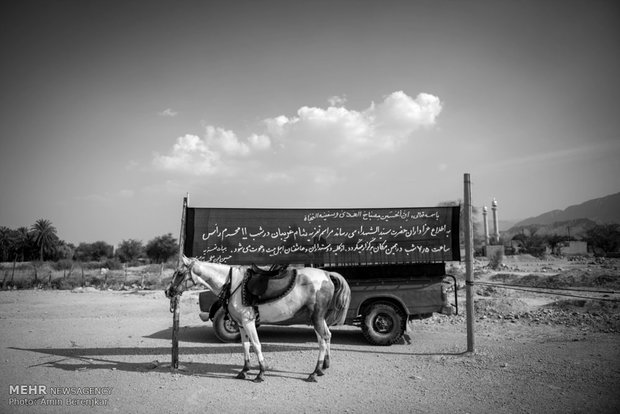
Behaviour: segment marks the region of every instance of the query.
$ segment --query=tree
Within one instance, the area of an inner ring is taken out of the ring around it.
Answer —
[[[593,247],[601,249],[605,252],[617,252],[620,248],[620,225],[616,224],[604,224],[602,225],[598,225],[591,229],[586,234],[586,241]]]
[[[522,233],[514,236],[511,240],[517,240],[521,242],[523,246],[523,251],[537,257],[543,256],[545,254],[548,243],[546,239],[540,236],[534,235],[528,236]]]
[[[144,247],[141,241],[133,239],[123,240],[119,245],[117,249],[116,254],[121,262],[125,263],[134,261],[143,256],[144,252]]]
[[[170,232],[169,234],[157,237],[148,242],[146,248],[146,254],[151,260],[157,263],[164,263],[178,252],[178,245],[176,240]]]
[[[45,219],[38,219],[32,227],[32,231],[35,239],[36,245],[38,246],[40,255],[40,261],[43,261],[44,257],[44,253],[52,252],[55,246],[58,241],[57,231],[50,221]]]
[[[15,260],[19,256],[23,262],[25,260],[27,249],[28,251],[32,244],[33,244],[32,235],[26,227],[21,227],[16,230],[12,232],[11,242],[12,244],[12,250],[15,256]]]
[[[68,243],[63,240],[60,240],[57,245],[55,251],[55,260],[71,259],[74,255],[75,248],[72,244]]]
[[[8,227],[2,226],[0,228],[0,261],[4,262],[8,260],[11,243],[11,239],[10,235],[11,231]]]
[[[545,237],[546,241],[550,248],[553,253],[559,252],[558,251],[558,246],[562,243],[571,239],[567,236],[563,235],[552,234]]]
[[[103,259],[112,258],[113,256],[114,247],[111,245],[103,241],[97,241],[93,243],[80,243],[77,248],[75,254],[77,260],[84,261],[100,261]]]

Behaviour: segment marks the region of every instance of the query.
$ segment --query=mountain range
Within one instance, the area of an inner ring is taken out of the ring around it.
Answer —
[[[563,222],[580,219],[588,219],[598,224],[611,223],[620,223],[620,192],[618,193],[595,199],[576,205],[570,206],[563,210],[553,210],[542,214],[538,216],[526,219],[515,224],[513,227],[522,227],[535,224],[548,225],[558,222]]]
[[[514,235],[524,232],[540,236],[549,235],[557,235],[568,236],[579,239],[583,237],[588,230],[599,224],[620,223],[620,193],[610,195],[587,201],[577,205],[570,206],[563,210],[553,210],[540,215],[523,220],[513,225],[509,230],[502,232],[503,239],[511,239]]]

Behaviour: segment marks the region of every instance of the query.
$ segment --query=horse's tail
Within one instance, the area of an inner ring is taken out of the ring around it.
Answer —
[[[328,326],[335,325],[342,325],[344,324],[351,298],[351,290],[346,280],[340,274],[333,272],[327,272],[335,287],[335,290],[327,313],[325,318]]]

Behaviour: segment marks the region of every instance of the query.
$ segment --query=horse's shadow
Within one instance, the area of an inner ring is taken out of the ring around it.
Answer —
[[[29,368],[46,367],[73,372],[81,372],[95,370],[135,372],[145,373],[152,372],[163,372],[189,376],[206,377],[222,379],[234,379],[241,368],[241,364],[218,364],[202,362],[185,361],[182,357],[178,369],[171,370],[171,362],[161,362],[157,359],[147,362],[129,362],[113,358],[114,356],[127,357],[142,357],[151,355],[155,358],[170,358],[170,347],[161,347],[139,348],[130,347],[122,348],[83,348],[79,347],[65,348],[26,348],[10,347],[9,349],[34,352],[48,355],[57,358],[27,367]],[[225,346],[216,348],[204,347],[180,347],[179,355],[239,353],[239,346]],[[303,380],[309,373],[279,370],[273,367],[268,367],[268,376],[292,378]],[[254,371],[259,371],[257,366]]]
[[[332,350],[346,352],[381,354],[421,356],[454,356],[465,355],[468,351],[446,351],[426,352],[409,348],[412,344],[408,333],[398,342],[390,347],[374,346],[368,343],[359,329],[344,329],[332,328],[333,336],[331,342]],[[266,325],[259,328],[258,332],[260,341],[264,352],[283,352],[297,350],[318,350],[317,340],[313,329],[302,325],[286,326]],[[224,345],[215,335],[210,326],[188,326],[180,327],[178,334],[179,341],[203,344],[213,344],[216,348],[209,348],[208,353],[223,346],[228,350],[232,346],[233,352],[241,352],[241,343]],[[144,337],[147,338],[171,341],[172,336],[172,328],[168,328]],[[399,351],[394,351],[394,347],[398,347]]]
[[[237,343],[222,344],[214,334],[212,329],[208,329],[204,326],[187,326],[179,328],[179,355],[186,357],[180,358],[181,369],[170,370],[170,361],[171,346],[144,347],[85,348],[76,346],[68,348],[24,348],[12,347],[8,349],[41,353],[55,358],[30,367],[41,366],[75,372],[93,370],[112,370],[132,372],[172,372],[182,375],[228,379],[234,379],[241,367],[241,363],[221,364],[191,361],[187,361],[191,355],[227,354],[241,354],[241,345]],[[260,328],[259,334],[263,352],[270,353],[300,351],[318,351],[315,334],[312,328],[301,326],[265,326]],[[396,351],[392,348],[384,350],[380,347],[372,346],[368,344],[359,330],[336,330],[332,339],[332,351],[345,352],[421,356],[462,356],[468,352],[420,352],[407,346],[393,345],[407,349]],[[268,375],[305,380],[308,373],[280,370],[272,366],[268,366]],[[144,338],[170,341],[172,337],[172,327],[149,334]],[[142,357],[143,362],[126,362],[126,357]],[[202,344],[188,346],[187,343]]]
[[[314,345],[314,349],[318,349],[316,334],[311,327],[299,326],[281,326],[270,325],[259,327],[258,332],[260,341],[263,345],[271,343],[278,343],[305,344]],[[206,344],[223,344],[215,335],[210,326],[201,325],[203,326],[183,326],[179,328],[178,335],[179,341],[185,342]],[[346,330],[334,332],[331,342],[334,345],[368,345],[368,343],[364,338],[359,329],[355,330]],[[144,337],[151,339],[171,340],[172,336],[172,328],[167,328]]]

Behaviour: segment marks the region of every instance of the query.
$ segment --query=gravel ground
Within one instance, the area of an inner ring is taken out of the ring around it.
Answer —
[[[404,342],[388,347],[368,346],[358,328],[346,326],[333,329],[332,366],[317,384],[303,381],[314,367],[318,351],[314,332],[308,327],[263,327],[259,330],[269,369],[266,382],[259,384],[234,378],[242,363],[241,345],[219,343],[208,325],[198,319],[197,292],[183,295],[180,337],[180,360],[183,370],[173,373],[169,370],[172,316],[162,292],[87,291],[0,291],[0,362],[0,413],[49,413],[96,412],[149,413],[181,412],[332,413],[615,413],[620,411],[620,337],[615,327],[593,323],[591,318],[584,318],[582,323],[565,323],[553,315],[565,311],[546,307],[543,301],[505,293],[476,297],[475,352],[466,354],[466,329],[464,316],[449,317],[439,316],[410,323],[411,343]],[[18,385],[39,386],[38,393],[20,394]],[[512,302],[504,310],[483,301]]]

